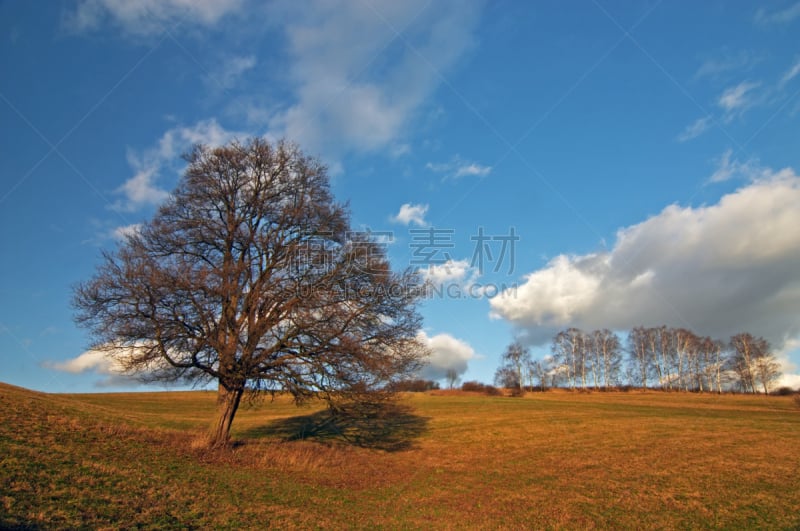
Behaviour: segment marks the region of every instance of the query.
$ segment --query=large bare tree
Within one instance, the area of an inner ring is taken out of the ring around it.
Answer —
[[[76,321],[91,330],[94,347],[116,358],[128,370],[147,380],[209,380],[218,382],[218,411],[208,441],[213,447],[228,444],[232,420],[246,391],[286,391],[299,401],[315,396],[331,401],[362,398],[388,388],[387,384],[416,370],[425,350],[415,338],[421,323],[415,305],[423,293],[417,276],[410,271],[393,273],[382,245],[368,234],[351,232],[347,208],[333,200],[325,167],[292,144],[255,140],[213,148],[198,146],[186,157],[188,166],[178,186],[154,217],[113,252],[106,253],[93,278],[75,288]]]

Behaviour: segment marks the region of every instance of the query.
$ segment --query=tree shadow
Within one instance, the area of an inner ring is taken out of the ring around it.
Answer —
[[[248,438],[279,437],[286,441],[307,440],[331,443],[340,443],[392,452],[406,450],[413,447],[414,440],[421,436],[427,429],[429,419],[415,414],[410,407],[391,402],[377,404],[371,404],[366,407],[352,407],[334,410],[328,409],[305,415],[274,420],[263,426],[255,427],[242,434]]]

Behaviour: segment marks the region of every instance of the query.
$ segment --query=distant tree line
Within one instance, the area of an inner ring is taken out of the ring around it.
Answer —
[[[393,392],[423,392],[440,389],[440,385],[437,381],[424,379],[403,379],[390,383],[390,390]]]
[[[528,348],[517,341],[510,344],[502,355],[501,363],[495,374],[495,385],[523,392],[525,388],[565,387],[570,389],[611,388],[626,385],[644,388],[720,393],[724,391],[757,392],[769,393],[782,372],[769,344],[764,338],[745,333],[736,334],[727,341],[700,336],[687,329],[662,326],[649,328],[639,326],[629,332],[624,342],[613,331],[605,329],[588,332],[573,327],[559,332],[552,340],[551,354],[543,359],[533,359]]]

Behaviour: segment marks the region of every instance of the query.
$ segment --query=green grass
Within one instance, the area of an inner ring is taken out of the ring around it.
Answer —
[[[213,416],[215,394],[206,392],[81,395],[46,395],[0,384],[0,528],[312,528],[667,528],[790,529],[800,527],[800,410],[789,397],[695,395],[678,393],[582,393],[554,392],[510,398],[444,392],[408,395],[390,417],[320,427],[319,407],[298,408],[282,397],[240,410],[234,423],[234,450],[209,453],[192,444]]]

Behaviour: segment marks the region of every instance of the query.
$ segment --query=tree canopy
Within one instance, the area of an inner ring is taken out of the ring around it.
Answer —
[[[116,358],[126,369],[148,380],[218,381],[219,412],[211,433],[211,445],[226,445],[233,419],[244,391],[287,391],[300,401],[313,396],[331,401],[358,399],[390,388],[390,383],[413,372],[426,352],[415,338],[421,323],[415,306],[423,292],[419,277],[411,271],[392,272],[384,247],[368,233],[352,231],[346,206],[333,199],[325,166],[290,143],[256,139],[215,148],[199,146],[186,156],[188,166],[176,189],[151,219],[112,252],[106,252],[93,278],[75,288],[76,321],[92,332],[93,346]]]

